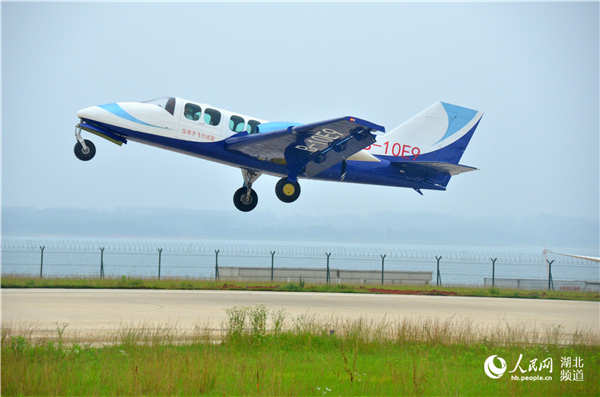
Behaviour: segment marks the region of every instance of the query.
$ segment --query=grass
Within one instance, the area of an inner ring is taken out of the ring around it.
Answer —
[[[108,346],[96,347],[90,344],[64,343],[59,333],[55,339],[35,339],[6,330],[2,334],[2,395],[316,395],[379,395],[428,396],[449,395],[472,396],[597,396],[600,392],[600,345],[588,335],[578,334],[566,345],[560,343],[555,333],[548,331],[546,340],[539,344],[516,343],[530,338],[520,330],[498,330],[495,336],[482,339],[468,324],[459,329],[446,322],[384,322],[375,324],[360,320],[319,322],[308,316],[288,317],[284,312],[269,312],[263,306],[230,308],[218,343],[206,332],[199,330],[188,343],[177,343],[177,336],[169,328],[149,329],[124,329]],[[553,357],[552,381],[515,381],[507,374],[496,380],[484,376],[483,361],[493,353],[503,357],[511,371],[521,353],[524,357],[522,367],[527,368],[529,360]],[[584,382],[560,382],[560,360],[563,356],[584,358]]]
[[[302,280],[297,283],[272,282],[215,281],[191,279],[166,279],[134,278],[128,277],[99,279],[95,278],[39,278],[11,275],[4,275],[1,280],[1,288],[106,288],[129,289],[166,289],[189,290],[250,290],[300,292],[376,293],[400,294],[445,295],[487,297],[554,299],[600,301],[600,293],[583,291],[533,290],[481,287],[441,287],[426,285],[415,286],[403,285],[385,285],[307,284]]]

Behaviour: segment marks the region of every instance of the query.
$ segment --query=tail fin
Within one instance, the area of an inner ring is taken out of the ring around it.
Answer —
[[[483,114],[475,110],[442,102],[437,102],[411,118],[385,135],[381,135],[378,140],[388,142],[380,147],[379,154],[391,155],[396,156],[401,153],[399,158],[407,156],[417,161],[450,162],[448,163],[458,164]]]

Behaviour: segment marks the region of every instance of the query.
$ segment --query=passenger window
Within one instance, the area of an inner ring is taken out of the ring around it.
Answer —
[[[237,132],[241,132],[244,130],[245,122],[243,118],[242,117],[233,115],[230,119],[229,123],[229,127],[231,131]]]
[[[249,134],[259,133],[258,132],[258,126],[261,123],[255,120],[249,120],[247,124],[246,132],[247,130]]]
[[[187,102],[184,108],[184,116],[185,118],[190,120],[197,121],[199,120],[202,112],[200,107],[194,104],[188,103]]]
[[[214,109],[207,108],[204,113],[204,120],[207,124],[215,126],[219,124],[220,122],[221,117],[221,113],[218,111]]]

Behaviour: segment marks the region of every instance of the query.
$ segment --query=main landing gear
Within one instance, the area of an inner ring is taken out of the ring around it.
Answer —
[[[248,212],[254,209],[258,202],[258,197],[256,193],[252,188],[252,183],[262,174],[258,171],[247,169],[242,169],[242,174],[245,184],[234,193],[233,200],[235,206],[239,211]],[[290,203],[298,199],[301,191],[299,183],[297,181],[286,178],[281,178],[275,186],[275,192],[278,198],[283,202]]]
[[[301,191],[299,183],[296,181],[289,180],[288,178],[281,178],[278,182],[275,187],[275,192],[278,198],[282,201],[286,203],[290,203],[296,200],[299,196]]]
[[[254,181],[260,176],[260,172],[248,169],[242,169],[242,173],[244,181],[244,185],[234,193],[233,200],[234,204],[238,210],[245,212],[249,212],[255,208],[258,202],[258,197],[255,191],[251,188]]]
[[[81,138],[80,129],[76,126],[75,132],[75,136],[77,141],[74,147],[74,153],[77,158],[82,161],[88,161],[92,159],[95,155],[96,151],[95,145],[89,140]]]

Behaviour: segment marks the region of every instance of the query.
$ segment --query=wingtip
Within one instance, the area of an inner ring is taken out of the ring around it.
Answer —
[[[365,127],[367,127],[374,131],[379,131],[385,133],[385,127],[371,122],[357,117],[351,116],[347,116],[344,118],[353,123],[356,123]]]

